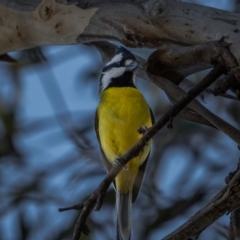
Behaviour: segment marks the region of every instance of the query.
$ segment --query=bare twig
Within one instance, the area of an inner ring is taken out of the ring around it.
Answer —
[[[77,204],[79,205],[74,205],[69,207],[61,208],[58,209],[59,211],[60,212],[72,210],[82,210],[83,206],[83,204]]]
[[[205,92],[215,95],[213,96],[220,96],[236,100],[240,100],[240,84],[236,78],[233,73],[231,73],[222,81],[220,81],[214,89],[210,89]],[[229,94],[226,94],[226,91],[229,90],[229,89],[233,91],[236,95],[237,96],[233,96]]]
[[[79,240],[82,231],[83,232],[86,225],[86,221],[90,213],[95,206],[96,211],[100,209],[99,202],[102,203],[102,197],[106,192],[108,188],[113,180],[122,169],[130,160],[138,155],[144,147],[149,140],[163,127],[168,123],[171,118],[173,118],[194,99],[197,95],[203,91],[211,84],[220,76],[225,72],[225,68],[221,65],[217,65],[204,79],[185,95],[185,97],[168,110],[164,116],[160,119],[150,128],[146,132],[143,136],[125,155],[118,159],[121,164],[113,164],[112,168],[104,179],[88,200],[83,203],[84,207],[77,221],[73,237],[73,240]]]
[[[234,96],[230,94],[225,93],[221,93],[216,95],[218,96],[234,100],[239,101],[240,101],[240,99],[235,96]],[[210,94],[214,94],[212,95],[216,96],[215,90],[211,89],[207,89],[206,92],[206,93]]]
[[[227,176],[226,181],[229,184],[237,178],[237,181],[231,186],[226,186],[221,190],[200,210],[181,226],[173,232],[167,236],[162,240],[180,240],[197,239],[201,232],[223,215],[228,213],[233,212],[234,220],[232,217],[231,220],[232,220],[229,231],[229,236],[228,240],[238,240],[235,238],[239,232],[239,216],[234,213],[239,208],[240,204],[240,184],[238,180],[239,170],[239,166],[236,171],[232,172]]]
[[[230,222],[229,231],[228,240],[239,240],[240,238],[240,210],[239,208],[235,210],[231,213]]]
[[[206,108],[195,99],[189,104],[189,107],[201,115],[220,130],[228,136],[239,145],[240,145],[240,130],[236,128],[213,113]],[[186,92],[170,81],[168,81],[168,80],[152,74],[148,72],[148,76],[152,81],[154,83],[165,91],[170,95],[179,100],[185,96]]]
[[[9,62],[10,63],[14,63],[18,61],[13,58],[8,54],[2,54],[4,55],[0,55],[0,61]]]
[[[178,240],[195,239],[205,229],[212,224],[212,223],[225,214],[234,210],[239,207],[240,203],[240,183],[232,188],[230,195],[225,199],[223,201],[219,201],[227,190],[227,187],[225,187],[209,202],[207,206],[199,211],[193,216],[185,223],[173,232],[167,236],[162,239],[165,240]]]

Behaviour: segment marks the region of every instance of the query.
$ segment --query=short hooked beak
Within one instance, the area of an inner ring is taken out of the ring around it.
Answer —
[[[126,70],[129,71],[134,71],[138,68],[139,64],[140,63],[136,60],[133,60],[133,61],[130,65],[126,66]]]

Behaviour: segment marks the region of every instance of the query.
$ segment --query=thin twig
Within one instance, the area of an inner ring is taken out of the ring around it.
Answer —
[[[206,119],[224,133],[240,146],[240,130],[230,124],[219,117],[206,108],[201,104],[200,104],[198,100],[194,99],[190,104],[189,102],[189,107],[198,113]],[[165,91],[170,95],[175,98],[179,100],[185,96],[186,92],[182,89],[170,81],[166,79],[162,79],[161,77],[148,73],[149,77],[152,81],[155,84]]]
[[[195,239],[201,232],[226,213],[231,212],[238,208],[240,204],[240,184],[233,187],[228,198],[222,200],[224,201],[219,201],[222,197],[227,191],[227,185],[212,199],[210,201],[207,206],[201,209],[186,222],[184,224],[161,240],[174,240],[191,239]]]
[[[219,93],[217,96],[218,96],[234,100],[240,101],[240,99],[239,99],[236,97],[230,94],[226,93]],[[211,89],[207,89],[205,92],[209,94],[214,94],[212,95],[216,96],[215,92],[215,90]]]
[[[96,203],[99,202],[99,195],[101,199],[106,192],[111,183],[117,175],[128,162],[133,158],[139,155],[142,150],[148,141],[162,128],[168,123],[171,118],[173,118],[184,108],[199,94],[203,91],[210,85],[220,76],[225,72],[225,68],[221,65],[217,65],[204,79],[191,90],[187,93],[185,97],[173,106],[150,128],[146,132],[143,136],[125,155],[118,159],[121,164],[114,164],[112,168],[104,179],[98,187],[90,197],[89,199],[84,202],[84,208],[80,214],[76,224],[74,233],[73,240],[79,240],[81,233],[86,225],[86,221],[93,208],[96,207]],[[97,210],[99,210],[101,206],[97,206]]]
[[[209,226],[224,214],[228,214],[233,211],[233,212],[240,207],[240,185],[238,180],[239,170],[239,165],[237,170],[229,173],[225,180],[228,185],[226,186],[215,195],[205,206],[189,219],[181,226],[177,229],[164,238],[162,240],[172,240],[193,239],[197,239],[201,232]],[[236,228],[234,230],[232,225],[230,225],[229,234],[229,240],[237,240],[232,237]],[[235,227],[239,226],[239,221],[235,218]],[[234,179],[236,180],[232,187],[229,186]]]
[[[61,208],[58,209],[59,211],[60,212],[72,210],[82,210],[83,208],[83,204],[77,204],[79,205],[74,205],[69,207]]]
[[[229,232],[228,240],[239,240],[240,238],[240,210],[239,208],[235,210],[231,213],[230,221]]]

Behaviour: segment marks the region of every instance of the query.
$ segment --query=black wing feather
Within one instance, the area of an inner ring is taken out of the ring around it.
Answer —
[[[150,153],[150,151],[146,159],[142,165],[140,167],[137,175],[133,186],[132,197],[132,202],[133,204],[136,200],[141,187],[142,182],[144,177],[144,175],[148,161]],[[151,116],[152,124],[156,123],[155,122],[154,116],[150,107],[149,108]]]

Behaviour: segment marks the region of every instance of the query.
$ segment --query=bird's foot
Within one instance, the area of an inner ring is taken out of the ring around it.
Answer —
[[[148,126],[141,126],[137,131],[139,132],[137,133],[144,135],[146,132],[148,128],[146,127]]]
[[[144,135],[148,129],[147,126],[141,126],[138,130],[137,129],[138,133]],[[148,146],[148,142],[145,141],[146,146]]]

